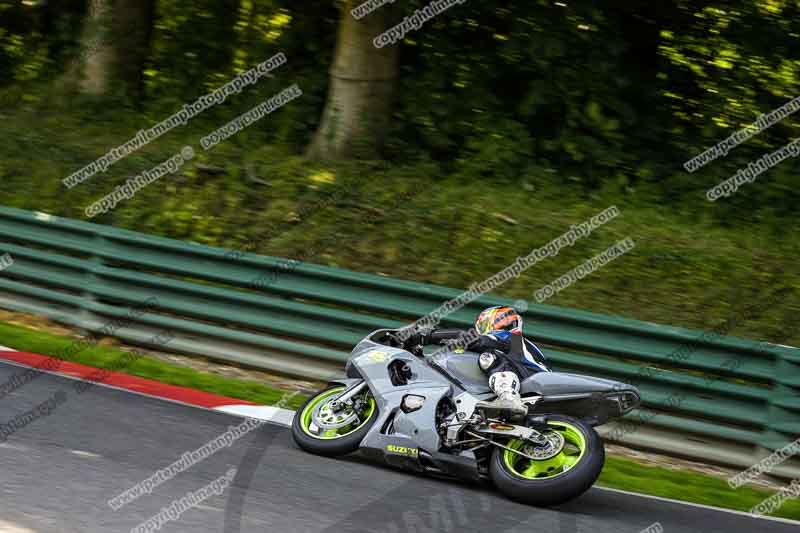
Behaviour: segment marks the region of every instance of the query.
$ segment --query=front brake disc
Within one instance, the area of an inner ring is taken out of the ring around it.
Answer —
[[[316,407],[312,413],[312,422],[324,431],[338,429],[345,427],[359,420],[358,416],[351,407],[343,407],[340,411],[335,411],[331,406],[331,401]]]

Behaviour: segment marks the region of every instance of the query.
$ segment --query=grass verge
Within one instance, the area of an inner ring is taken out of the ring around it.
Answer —
[[[275,404],[288,394],[285,390],[251,381],[223,377],[167,363],[145,355],[136,359],[120,369],[120,361],[129,361],[130,353],[118,348],[96,344],[70,357],[69,361],[92,367],[112,370],[173,385],[188,387],[208,392],[267,405]],[[0,322],[0,338],[3,344],[19,351],[48,355],[57,353],[73,343],[73,339],[33,330]],[[301,395],[294,395],[286,404],[286,408],[298,408],[305,398]]]
[[[623,490],[746,512],[773,494],[772,491],[747,487],[741,487],[735,490],[730,488],[725,480],[715,477],[692,472],[678,471],[642,464],[632,460],[615,457],[607,457],[605,466],[597,485]],[[800,500],[788,500],[772,516],[800,520]]]
[[[671,470],[642,464],[633,460],[608,456],[598,484],[607,487],[742,511],[747,511],[771,495],[771,491],[742,487],[736,490],[731,489],[723,479],[691,472]],[[74,355],[70,361],[93,367],[119,370],[128,374],[176,385],[183,386],[267,405],[274,404],[287,395],[285,390],[249,381],[222,377],[170,364],[144,355],[123,369],[118,368],[118,361],[123,360],[128,353],[118,348],[96,344]],[[0,343],[21,351],[46,355],[56,353],[74,342],[69,338],[0,322]],[[787,502],[773,515],[800,521],[800,501],[792,500]],[[297,409],[306,397],[296,394],[287,404],[288,408]]]

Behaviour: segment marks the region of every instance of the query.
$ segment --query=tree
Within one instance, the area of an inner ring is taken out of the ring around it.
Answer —
[[[150,42],[155,14],[155,0],[115,0],[112,19],[113,45],[114,53],[113,58],[113,70],[115,77],[124,84],[124,90],[137,101],[141,101],[143,94],[143,72],[150,50]]]
[[[80,53],[68,76],[78,75],[79,92],[98,96],[105,94],[108,89],[111,74],[110,69],[112,54],[109,32],[111,18],[112,0],[90,0],[89,7],[80,41]]]
[[[138,100],[142,90],[142,70],[147,57],[155,10],[155,0],[89,0],[89,7],[80,40],[80,53],[67,71],[67,80],[76,83],[79,92],[99,96],[108,94],[113,82],[120,84],[124,92]]]
[[[307,151],[308,158],[317,159],[339,159],[357,157],[373,158],[379,155],[383,147],[391,115],[393,99],[398,76],[398,47],[393,45],[377,48],[373,44],[373,39],[390,27],[393,19],[391,6],[386,6],[357,21],[350,12],[360,1],[346,0],[342,6],[333,63],[329,73],[329,86],[327,99],[320,124]]]

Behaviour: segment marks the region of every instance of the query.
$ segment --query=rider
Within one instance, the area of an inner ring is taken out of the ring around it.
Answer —
[[[523,379],[537,372],[549,372],[544,355],[532,342],[522,337],[520,353],[512,353],[512,339],[514,335],[522,336],[523,318],[510,306],[493,306],[482,311],[475,322],[473,336],[480,335],[477,339],[466,345],[467,350],[480,353],[479,364],[482,371],[488,375],[490,388],[497,396],[496,400],[479,402],[476,407],[485,411],[519,416],[527,413],[527,406],[522,402],[520,394],[520,384]],[[416,334],[408,338],[408,343],[425,345],[465,336],[464,332],[456,330],[434,330]]]

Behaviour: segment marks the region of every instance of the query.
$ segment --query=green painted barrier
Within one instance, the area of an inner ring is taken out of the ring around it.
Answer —
[[[149,297],[157,298],[156,311],[143,314],[114,335],[132,342],[146,343],[152,331],[168,328],[177,336],[171,349],[318,379],[341,366],[353,344],[373,329],[405,325],[461,294],[461,290],[255,255],[179,241],[44,214],[0,207],[0,253],[11,253],[15,264],[0,273],[0,307],[45,314],[56,320],[92,331],[99,331],[105,321],[124,316]],[[681,455],[651,436],[662,430],[719,447],[731,445],[726,463],[740,464],[800,437],[800,349],[544,305],[530,304],[525,314],[527,334],[538,342],[557,370],[604,376],[633,383],[643,391],[644,409],[627,417],[652,433],[650,437],[640,436],[641,445]],[[511,302],[484,295],[444,319],[445,327],[468,327],[482,308]],[[635,443],[638,426],[629,424],[627,430],[617,430],[618,440]],[[744,309],[736,320],[744,320],[759,309]]]

